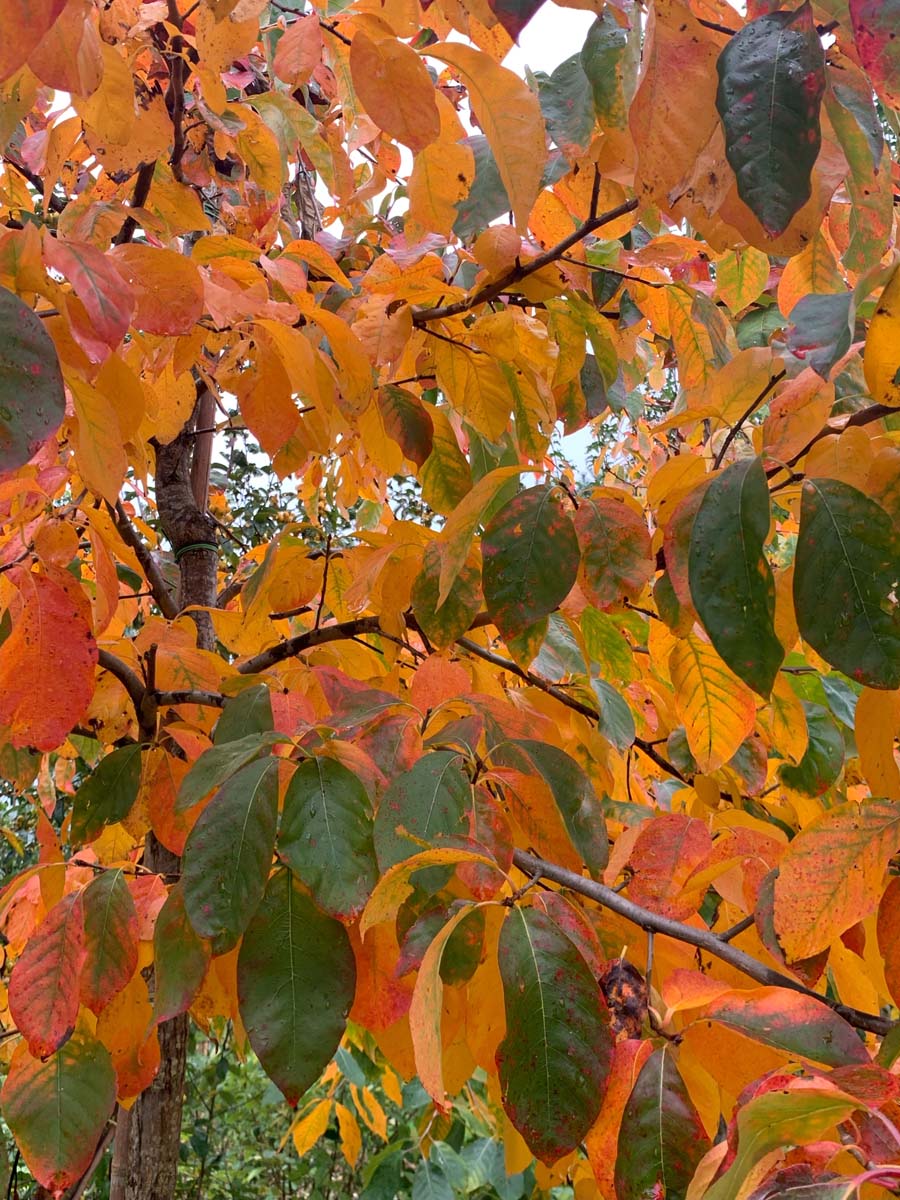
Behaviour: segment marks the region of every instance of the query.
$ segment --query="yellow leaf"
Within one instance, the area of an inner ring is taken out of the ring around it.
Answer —
[[[792,257],[785,266],[777,290],[777,298],[780,311],[787,317],[799,299],[810,293],[836,293],[846,290],[843,277],[822,231],[817,231],[815,235],[801,252]]]
[[[362,1140],[359,1125],[352,1111],[342,1104],[336,1102],[335,1109],[339,1126],[342,1151],[347,1162],[351,1169],[355,1168],[362,1148]]]
[[[808,744],[808,733],[805,712],[801,701],[785,677],[780,675],[776,678],[768,707],[763,711],[766,715],[771,737],[771,747],[784,757],[796,763],[802,759]]]
[[[761,251],[751,246],[746,246],[739,249],[726,251],[716,262],[717,297],[726,304],[733,314],[753,303],[765,289],[770,269],[768,257]]]
[[[357,1110],[365,1123],[375,1135],[383,1140],[387,1140],[387,1117],[381,1105],[370,1089],[360,1089],[351,1084],[351,1096]]]
[[[544,125],[538,98],[517,75],[493,61],[490,56],[467,45],[444,42],[427,48],[427,54],[446,63],[459,74],[467,89],[475,118],[487,137],[510,201],[518,231],[524,232],[530,212],[539,191],[547,152]]]
[[[308,1113],[296,1121],[291,1130],[291,1135],[296,1151],[301,1158],[312,1148],[328,1128],[332,1104],[330,1099],[325,1099],[316,1104]]]
[[[111,504],[115,505],[128,465],[115,408],[104,394],[73,375],[69,382],[78,423],[76,437],[76,461],[82,478],[89,488]]]
[[[715,376],[716,357],[708,329],[692,316],[695,292],[677,285],[667,289],[670,327],[678,362],[680,380],[685,388],[689,389],[705,385]]]
[[[689,746],[702,772],[715,771],[732,757],[754,727],[756,704],[753,692],[734,675],[710,645],[695,634],[691,635],[675,644],[669,660],[670,673],[675,692],[676,709],[684,725]]]
[[[428,232],[449,237],[457,215],[457,205],[468,196],[475,174],[474,156],[470,147],[460,142],[438,140],[423,149],[416,157],[408,185],[409,209],[407,227],[411,240]]]
[[[869,391],[874,401],[892,407],[900,407],[900,268],[896,268],[883,292],[869,327],[864,354],[864,372]]]
[[[894,741],[900,734],[900,692],[864,689],[857,705],[855,730],[861,770],[873,794],[900,801],[900,773],[894,752]]]
[[[459,345],[438,340],[433,349],[438,384],[455,410],[491,441],[499,441],[508,426],[511,405],[508,382],[495,361],[485,354],[476,353]]]

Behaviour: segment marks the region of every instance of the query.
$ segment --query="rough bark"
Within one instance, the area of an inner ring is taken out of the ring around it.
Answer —
[[[201,391],[193,417],[176,440],[166,445],[155,444],[156,464],[156,500],[162,528],[175,553],[180,568],[179,611],[196,606],[215,608],[217,576],[216,525],[206,511],[210,433],[194,433],[195,428],[206,429],[200,418],[209,414],[205,395]],[[174,1200],[178,1167],[188,1033],[187,1013],[163,1023],[158,1030],[161,1055],[160,1069],[152,1085],[138,1097],[116,1140],[119,1154],[119,1136],[127,1145],[121,1149],[124,1162],[124,1200]],[[151,831],[146,838],[144,865],[166,877],[178,877],[181,860],[162,845]],[[206,612],[191,613],[197,627],[197,645],[204,649],[215,648],[214,630]],[[192,473],[195,459],[205,465]]]

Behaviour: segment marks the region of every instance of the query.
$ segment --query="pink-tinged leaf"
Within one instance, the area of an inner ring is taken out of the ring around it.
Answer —
[[[67,0],[0,0],[0,27],[4,32],[0,45],[0,81],[7,79],[25,64],[29,56],[52,26],[65,8]]]
[[[44,1061],[31,1056],[25,1044],[20,1044],[13,1057],[2,1093],[3,1114],[30,1170],[39,1183],[57,1196],[82,1175],[92,1160],[97,1144],[112,1110],[116,1095],[116,1078],[108,1052],[100,1043],[80,1034]]]
[[[709,1004],[701,1020],[716,1020],[755,1040],[797,1056],[830,1066],[870,1062],[869,1054],[853,1028],[831,1008],[823,1002],[798,992],[778,987],[764,987],[759,989],[734,991],[718,997]]]
[[[195,933],[186,914],[183,889],[177,884],[171,891],[157,918],[154,931],[154,956],[155,978],[154,1016],[157,1023],[171,1019],[189,1008],[204,979],[211,955],[210,943]]]
[[[653,1200],[684,1195],[696,1167],[709,1145],[703,1126],[676,1065],[674,1050],[668,1045],[655,1050],[643,1066],[624,1110],[618,1138],[615,1168],[615,1192],[619,1200]]]
[[[581,501],[574,519],[582,558],[580,577],[583,589],[592,603],[604,610],[627,599],[636,599],[654,573],[655,565],[651,550],[651,538],[645,520],[639,508],[631,503],[625,493],[617,493],[610,489],[602,492],[595,498]]]
[[[129,981],[137,968],[138,958],[138,917],[132,897],[121,869],[101,872],[83,892],[85,949],[86,957],[81,977],[80,1000],[97,1015]]]
[[[653,911],[676,920],[684,920],[697,911],[705,893],[706,884],[693,891],[690,887],[690,877],[706,863],[712,851],[712,840],[705,822],[679,814],[663,814],[642,824],[629,861],[633,873],[628,888],[629,899]]]
[[[73,331],[92,362],[107,356],[97,348],[95,338],[110,350],[119,345],[128,329],[134,305],[134,297],[131,288],[111,257],[89,244],[62,240],[58,238],[46,237],[43,254],[45,265],[63,275],[71,284],[78,298],[83,304],[91,323],[91,329],[86,339],[79,337],[79,328],[74,326]]]
[[[11,744],[18,749],[27,746],[43,751],[55,750],[86,712],[93,693],[98,650],[91,632],[89,602],[76,580],[67,572],[35,574],[17,566],[5,576],[19,590],[11,604],[12,632],[0,647],[0,723],[9,727]]]
[[[83,910],[81,893],[70,893],[54,906],[28,942],[11,973],[8,996],[10,1012],[17,1028],[27,1041],[31,1055],[42,1058],[51,1054],[66,1042],[74,1028],[79,1008],[79,980],[86,953]]]
[[[578,1146],[598,1116],[609,1077],[613,1048],[608,1015],[596,981],[576,945],[545,913],[533,908],[512,908],[501,929],[497,958],[503,983],[507,1033],[496,1054],[504,1107],[511,1121],[538,1158],[550,1164]]]
[[[136,328],[158,335],[177,335],[189,333],[204,312],[204,292],[202,279],[196,266],[190,259],[175,251],[136,243],[118,246],[113,254],[114,265],[132,287],[135,301],[133,323]]]
[[[878,799],[842,804],[823,813],[793,839],[782,858],[775,886],[775,931],[788,959],[806,958],[830,946],[832,941],[875,910],[883,891],[886,868],[900,841],[900,804]]]
[[[849,10],[857,52],[875,90],[888,106],[894,108],[900,106],[900,39],[897,35],[900,28],[900,2],[896,0],[849,0]]]

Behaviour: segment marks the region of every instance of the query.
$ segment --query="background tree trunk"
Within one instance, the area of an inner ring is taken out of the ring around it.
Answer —
[[[174,551],[180,568],[179,609],[215,606],[217,581],[216,525],[206,511],[212,433],[208,432],[214,411],[209,391],[199,391],[195,412],[179,437],[167,445],[156,445],[156,500],[162,529]],[[189,1018],[185,1013],[160,1025],[158,1032],[161,1056],[160,1069],[152,1085],[138,1097],[120,1133],[127,1144],[122,1155],[125,1161],[124,1200],[174,1200],[178,1170]],[[167,878],[178,878],[181,860],[159,842],[151,831],[147,836],[143,861],[145,866]],[[205,612],[193,615],[197,628],[197,645],[204,649],[214,649],[215,639],[211,621]]]

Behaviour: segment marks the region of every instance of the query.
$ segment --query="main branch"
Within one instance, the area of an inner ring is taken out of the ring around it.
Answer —
[[[767,966],[709,930],[699,929],[653,912],[633,902],[606,886],[517,848],[513,854],[513,863],[530,878],[543,878],[584,896],[613,911],[646,931],[663,935],[694,946],[722,960],[762,985],[786,988],[811,997],[828,1006],[854,1027],[884,1037],[894,1026],[894,1021],[841,1004],[811,990],[795,979]]]

